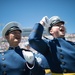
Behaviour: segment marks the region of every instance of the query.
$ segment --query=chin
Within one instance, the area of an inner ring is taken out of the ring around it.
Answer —
[[[65,33],[60,33],[61,36],[65,36]]]
[[[16,43],[20,43],[21,42],[17,40],[13,41]]]
[[[65,35],[66,34],[60,34],[59,37],[63,38]]]

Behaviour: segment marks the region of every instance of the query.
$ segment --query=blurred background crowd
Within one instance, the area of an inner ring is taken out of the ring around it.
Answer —
[[[9,46],[9,44],[7,42],[4,38],[0,37],[0,50],[4,49],[2,50],[7,50]],[[24,36],[21,38],[21,42],[19,44],[20,47],[23,48],[25,47],[25,42],[29,41],[28,40],[28,36]],[[66,34],[65,38],[71,41],[75,42],[75,34]],[[45,35],[45,37],[48,37],[46,38],[52,39],[52,36]]]

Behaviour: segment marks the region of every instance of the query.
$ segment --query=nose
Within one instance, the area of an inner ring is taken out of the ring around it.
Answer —
[[[62,26],[64,26],[64,24],[59,25]]]

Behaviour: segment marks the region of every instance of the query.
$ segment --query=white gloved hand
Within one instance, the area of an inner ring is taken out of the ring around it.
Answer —
[[[36,57],[37,62],[40,64],[42,63],[42,58],[38,57]]]
[[[23,50],[22,53],[25,59],[29,64],[33,64],[34,60],[34,54],[32,52],[26,51]]]
[[[46,16],[44,16],[40,22],[40,23],[43,22],[45,27],[49,27],[50,25],[49,26],[50,22],[49,24],[49,18]]]

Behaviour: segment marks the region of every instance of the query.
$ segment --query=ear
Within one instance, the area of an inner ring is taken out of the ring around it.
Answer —
[[[51,33],[49,34],[53,34],[52,28],[49,32]]]
[[[6,35],[5,38],[8,39],[8,35]]]

